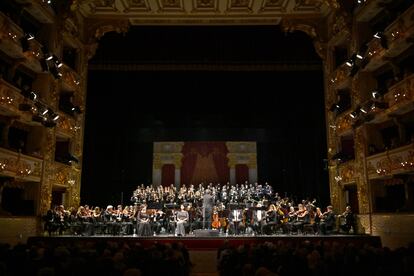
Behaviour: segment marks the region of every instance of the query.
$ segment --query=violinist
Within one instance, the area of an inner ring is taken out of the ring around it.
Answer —
[[[335,215],[333,211],[333,207],[329,205],[328,207],[327,205],[327,211],[322,214],[322,217],[320,225],[320,233],[324,235],[325,235],[329,232],[327,231],[333,231],[334,229],[335,224],[336,220],[335,219]]]
[[[340,215],[337,217],[343,218],[343,222],[340,225],[341,230],[348,234],[352,227],[353,232],[356,233],[357,233],[356,228],[356,223],[355,216],[351,209],[351,206],[347,205],[349,206],[346,206],[346,210]]]
[[[253,212],[253,228],[256,233],[263,234],[264,232],[264,228],[266,224],[266,211],[262,209],[262,205],[259,201],[259,203],[257,203],[256,208]]]

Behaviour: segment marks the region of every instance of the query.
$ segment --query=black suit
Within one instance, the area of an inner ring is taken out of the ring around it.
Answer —
[[[204,223],[204,228],[211,228],[212,215],[212,211],[214,203],[213,200],[213,196],[209,194],[205,194],[203,198],[203,211],[204,219],[203,217]]]

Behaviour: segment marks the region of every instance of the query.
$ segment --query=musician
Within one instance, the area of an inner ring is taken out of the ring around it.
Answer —
[[[340,226],[341,230],[348,234],[352,227],[353,232],[356,233],[357,233],[356,227],[356,223],[355,216],[351,209],[351,206],[348,205],[347,207],[346,205],[346,209],[341,215],[337,216],[344,219],[343,224],[342,222]]]
[[[203,228],[206,228],[211,229],[212,214],[213,204],[214,206],[213,197],[211,194],[211,190],[207,189],[203,197],[203,215],[204,213],[203,219],[204,223]]]
[[[253,212],[253,228],[256,233],[263,234],[264,232],[264,228],[266,224],[266,211],[261,209],[262,208],[262,204],[259,202],[258,204],[257,202],[256,208]]]
[[[229,230],[231,234],[238,235],[243,229],[244,231],[244,226],[242,222],[243,216],[243,210],[239,209],[234,209],[230,211],[229,216],[229,222],[230,220],[229,226]]]
[[[140,212],[138,212],[137,223],[137,234],[140,236],[150,236],[152,235],[151,228],[149,220],[149,216],[147,213],[147,207],[146,205],[142,205]]]
[[[176,231],[176,235],[179,236],[185,236],[185,228],[188,224],[189,218],[189,213],[185,210],[185,206],[182,204],[181,203],[180,209],[181,210],[176,213],[177,226]]]
[[[326,235],[328,231],[330,231],[334,230],[335,222],[336,222],[335,217],[335,215],[333,211],[333,208],[330,204],[328,207],[327,205],[327,210],[326,212],[322,214],[322,217],[320,225],[320,233],[324,235]]]

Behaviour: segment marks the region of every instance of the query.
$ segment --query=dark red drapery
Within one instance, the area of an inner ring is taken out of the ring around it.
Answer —
[[[225,183],[229,181],[229,171],[227,154],[228,152],[225,142],[185,142],[182,151],[183,155],[181,171],[181,183],[186,184],[192,184],[196,185],[202,181],[206,183],[212,182],[213,183]]]
[[[236,183],[241,184],[245,182],[245,181],[249,181],[249,170],[247,165],[245,164],[237,164],[235,167],[236,179]]]
[[[175,184],[175,166],[172,164],[164,164],[162,167],[161,176],[162,181],[161,182],[162,186],[170,186],[171,184]]]

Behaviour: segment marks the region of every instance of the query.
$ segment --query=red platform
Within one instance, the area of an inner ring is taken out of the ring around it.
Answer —
[[[313,243],[332,243],[347,244],[352,243],[356,245],[369,244],[375,246],[381,246],[381,242],[380,237],[367,235],[330,235],[326,236],[306,235],[276,235],[272,236],[243,236],[197,237],[191,236],[181,237],[165,236],[143,237],[121,236],[63,236],[41,237],[29,237],[28,244],[40,242],[51,244],[66,244],[92,242],[105,242],[138,243],[146,247],[153,245],[155,243],[181,243],[191,250],[215,250],[227,243],[233,246],[237,246],[245,244],[253,245],[254,244],[266,242],[279,243],[277,242],[289,243],[293,245],[307,241]]]

